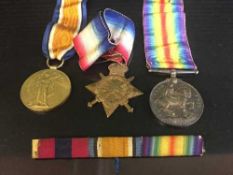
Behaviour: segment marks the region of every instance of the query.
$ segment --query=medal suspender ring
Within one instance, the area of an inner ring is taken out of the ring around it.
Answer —
[[[47,66],[51,69],[52,69],[56,70],[60,68],[65,64],[63,63],[65,62],[63,58],[60,62],[59,60],[59,64],[52,65],[50,61],[52,59],[47,58],[46,63]]]

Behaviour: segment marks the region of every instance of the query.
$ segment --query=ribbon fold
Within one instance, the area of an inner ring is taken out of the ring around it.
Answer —
[[[79,56],[79,65],[82,70],[86,70],[93,64],[101,57],[113,61],[120,63],[121,62],[128,64],[129,60],[133,47],[135,35],[135,27],[133,21],[127,17],[120,13],[114,10],[108,8],[101,12],[74,38],[74,45],[77,52]]]

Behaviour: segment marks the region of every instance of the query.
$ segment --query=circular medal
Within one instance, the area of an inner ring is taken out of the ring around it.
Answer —
[[[202,114],[204,109],[204,105],[203,100],[201,96],[197,90],[189,84],[179,79],[175,78],[171,78],[162,82],[155,86],[151,93],[150,98],[150,105],[153,112],[158,119],[163,123],[174,126],[181,127],[187,127],[197,122],[200,118]]]
[[[71,91],[71,83],[68,77],[62,72],[58,70],[50,69],[45,69],[47,70],[42,70],[37,72],[32,75],[26,80],[22,86],[20,93],[20,97],[24,105],[29,109],[36,112],[46,112],[51,110],[64,103],[69,96]]]

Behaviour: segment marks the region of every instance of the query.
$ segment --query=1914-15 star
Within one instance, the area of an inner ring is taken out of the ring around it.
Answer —
[[[104,76],[103,74],[100,74],[101,80],[95,83],[86,86],[86,88],[94,94],[96,95],[96,97],[94,101],[88,103],[88,107],[92,107],[97,103],[102,103],[103,106],[107,116],[109,118],[119,106],[124,106],[127,110],[129,112],[133,112],[134,109],[128,104],[129,100],[129,99],[134,98],[138,96],[143,95],[143,93],[132,85],[129,83],[134,80],[134,76],[128,79],[125,78],[125,74],[128,70],[127,66],[123,64],[114,63],[108,66],[108,68],[110,72],[108,76]]]

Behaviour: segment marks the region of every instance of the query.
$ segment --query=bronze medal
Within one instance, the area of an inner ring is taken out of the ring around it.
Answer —
[[[101,80],[95,83],[86,86],[86,88],[94,94],[96,95],[96,97],[94,101],[88,103],[88,107],[93,107],[94,104],[98,103],[102,103],[103,106],[106,114],[108,118],[110,117],[119,106],[124,106],[127,110],[129,112],[133,112],[133,108],[127,103],[129,103],[129,99],[142,95],[143,93],[132,85],[131,86],[130,82],[133,81],[134,77],[132,77],[128,79],[125,78],[125,74],[128,70],[128,68],[126,65],[122,64],[112,63],[108,68],[110,72],[111,73],[107,76],[102,75],[104,74],[100,74]]]
[[[68,77],[62,72],[58,70],[54,69],[46,69],[37,72],[30,76],[23,84],[20,92],[20,96],[21,100],[26,107],[31,110],[35,112],[46,112],[51,110],[64,103],[69,96],[71,91],[71,83]]]

